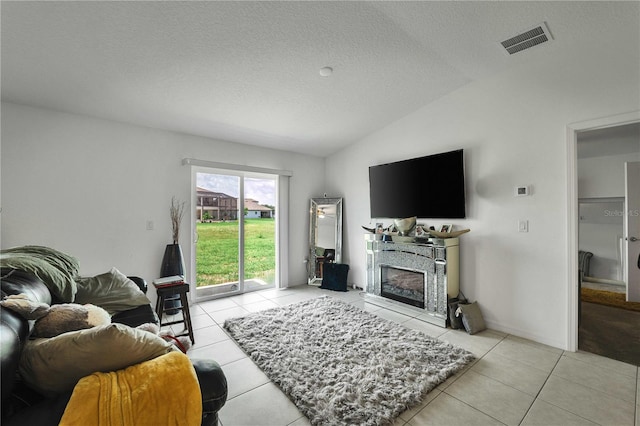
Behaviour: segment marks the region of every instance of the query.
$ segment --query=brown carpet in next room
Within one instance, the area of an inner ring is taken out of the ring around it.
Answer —
[[[586,302],[581,302],[581,319],[579,328],[578,345],[580,350],[600,355],[635,365],[640,367],[640,312],[628,310]]]
[[[584,302],[588,302],[631,310],[640,312],[640,302],[627,302],[625,292],[615,291],[611,291],[599,289],[586,288],[584,285],[581,290],[581,300]]]

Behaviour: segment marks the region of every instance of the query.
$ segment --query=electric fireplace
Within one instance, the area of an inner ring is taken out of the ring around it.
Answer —
[[[440,239],[431,237],[426,243],[376,240],[374,234],[365,234],[367,260],[365,301],[377,305],[405,314],[415,312],[415,318],[446,328],[448,298],[457,297],[459,292],[459,238]]]
[[[381,277],[381,296],[407,304],[421,308],[425,308],[425,294],[424,290],[425,286],[425,273],[385,265],[381,265],[380,269]]]

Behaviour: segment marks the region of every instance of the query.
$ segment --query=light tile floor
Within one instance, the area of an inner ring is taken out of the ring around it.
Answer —
[[[285,426],[309,425],[308,421],[296,407],[243,352],[222,328],[225,319],[325,295],[344,300],[381,317],[418,330],[473,352],[479,358],[463,371],[452,377],[428,394],[422,404],[401,414],[394,426],[441,425],[619,425],[640,426],[639,367],[583,352],[572,353],[488,329],[471,337],[463,331],[440,328],[419,320],[414,313],[403,314],[366,303],[359,291],[333,292],[310,286],[301,286],[283,290],[268,290],[195,304],[191,309],[196,343],[189,353],[192,358],[211,357],[221,364],[228,380],[229,398],[219,415],[222,426],[251,425]]]

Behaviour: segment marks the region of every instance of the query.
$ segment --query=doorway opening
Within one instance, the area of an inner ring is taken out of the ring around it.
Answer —
[[[625,186],[626,166],[640,160],[640,111],[619,116],[579,123],[568,126],[567,138],[569,198],[568,219],[569,299],[568,350],[583,350],[631,363],[640,363],[633,346],[624,350],[623,337],[619,339],[614,336],[638,336],[636,331],[616,326],[622,322],[613,316],[624,318],[631,317],[640,319],[640,313],[618,310],[586,298],[585,294],[595,290],[629,295],[629,286],[640,286],[640,281],[635,278],[634,265],[627,260],[637,248],[629,243],[629,233],[640,225],[638,217],[628,214],[633,198],[640,198],[633,194],[627,196],[628,190],[638,185]],[[621,349],[608,351],[614,347]]]
[[[278,242],[276,225],[278,176],[270,174],[232,170],[198,168],[193,170],[192,182],[195,205],[194,211],[195,235],[193,265],[196,301],[239,294],[251,291],[274,288],[277,281],[277,262]]]
[[[626,293],[625,270],[626,263],[625,254],[624,225],[625,197],[580,197],[579,202],[578,244],[579,250],[579,267],[581,275],[582,288],[601,288],[613,292]],[[582,168],[579,163],[579,173]]]

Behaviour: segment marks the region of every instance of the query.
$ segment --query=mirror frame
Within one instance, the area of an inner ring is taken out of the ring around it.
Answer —
[[[318,221],[317,211],[319,206],[324,205],[335,205],[336,209],[335,249],[335,263],[341,263],[342,259],[342,214],[343,198],[311,198],[310,203],[310,212],[309,239],[308,284],[313,284],[317,281],[321,281],[322,277],[317,277],[315,272],[317,260],[316,251],[316,245],[317,237],[316,232]]]

